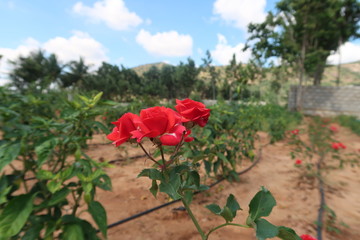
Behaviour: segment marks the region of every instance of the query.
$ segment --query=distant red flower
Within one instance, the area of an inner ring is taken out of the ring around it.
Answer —
[[[330,130],[335,133],[336,132],[338,132],[338,128],[336,126],[332,125],[329,127]]]
[[[298,159],[295,161],[295,165],[301,165],[302,164],[302,160]]]
[[[317,240],[317,239],[309,235],[305,234],[304,234],[300,236],[302,240]]]
[[[333,142],[331,145],[331,147],[335,150],[339,150],[340,148],[345,149],[346,149],[346,147],[343,143],[339,142]]]
[[[299,129],[294,129],[296,130],[292,130],[291,133],[294,135],[298,135],[299,133]]]

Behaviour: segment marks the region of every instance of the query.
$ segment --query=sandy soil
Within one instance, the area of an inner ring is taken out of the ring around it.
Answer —
[[[277,205],[268,219],[272,224],[291,227],[299,234],[307,234],[316,235],[316,228],[314,223],[317,218],[319,203],[319,194],[316,181],[302,177],[303,175],[299,168],[294,167],[294,162],[290,157],[291,145],[290,147],[285,140],[274,144],[263,147],[261,160],[252,170],[240,176],[240,182],[235,183],[223,182],[211,189],[196,196],[192,204],[193,212],[206,232],[224,221],[203,207],[209,203],[225,204],[227,197],[230,193],[234,194],[243,209],[233,222],[244,224],[248,210],[248,203],[262,185],[271,191],[277,201]],[[102,144],[108,142],[104,136],[97,135],[90,143],[90,147],[87,153],[95,159],[104,160],[124,159],[115,163],[115,167],[107,170],[112,179],[113,192],[99,192],[97,199],[104,205],[107,211],[109,224],[169,201],[164,194],[159,194],[156,200],[148,190],[151,184],[150,180],[146,178],[136,178],[137,174],[144,168],[150,166],[151,162],[145,158],[129,159],[123,157],[143,155],[141,149],[128,146],[119,150],[110,144]],[[345,169],[334,169],[327,172],[325,177],[326,191],[326,204],[336,212],[338,222],[343,222],[350,227],[345,227],[340,224],[336,225],[342,230],[340,234],[325,232],[323,239],[330,240],[353,240],[360,239],[360,167],[345,166]],[[195,240],[200,239],[195,227],[185,212],[174,208],[181,207],[181,203],[176,203],[141,217],[109,229],[109,240],[143,240],[150,239]],[[254,230],[232,227],[226,227],[214,232],[210,237],[209,240],[232,239],[255,240]],[[353,134],[346,128],[340,127],[335,137],[347,146],[346,153],[360,152],[360,137]],[[261,140],[256,145],[265,145],[269,140],[266,134],[260,132]],[[151,148],[150,144],[147,148]]]

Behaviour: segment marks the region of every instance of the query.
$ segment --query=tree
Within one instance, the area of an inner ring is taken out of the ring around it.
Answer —
[[[79,61],[72,61],[65,65],[67,69],[67,71],[63,73],[60,77],[60,84],[63,88],[67,88],[67,87],[79,85],[88,75],[89,66],[87,66],[82,58],[80,58]]]
[[[296,68],[299,72],[299,81],[302,85],[305,75],[313,77],[313,85],[320,85],[327,58],[332,52],[339,48],[341,43],[359,37],[360,3],[355,0],[282,0],[276,4],[276,14],[269,12],[265,21],[259,24],[250,24],[248,30],[250,34],[247,46],[251,43],[254,45],[252,49],[253,53],[256,57],[269,60],[273,57],[280,58],[282,64],[287,64]]]
[[[62,67],[58,61],[56,55],[52,54],[47,57],[42,50],[39,50],[35,52],[31,52],[29,56],[25,57],[19,56],[17,60],[10,62],[14,67],[10,73],[9,76],[13,86],[14,86],[23,93],[26,91],[35,91],[42,92],[49,87],[51,83],[56,83],[62,71]]]
[[[190,94],[198,80],[199,69],[196,66],[194,61],[190,58],[188,58],[186,63],[180,62],[180,63],[176,68],[175,77],[176,75],[176,81],[175,85],[177,90],[177,96],[181,98],[186,98],[190,96]]]
[[[203,63],[201,67],[203,69],[205,73],[209,74],[211,84],[212,92],[212,99],[215,99],[216,97],[216,83],[219,76],[219,74],[216,70],[214,66],[212,64],[212,59],[211,54],[208,49],[206,52],[206,58],[204,58],[202,59]]]
[[[129,87],[129,83],[120,77],[121,76],[121,72],[118,66],[109,64],[110,63],[103,62],[99,69],[95,73],[90,75],[85,78],[81,85],[84,90],[91,91],[97,91],[95,92],[103,91],[103,98],[108,99],[112,99],[119,100],[127,94]]]

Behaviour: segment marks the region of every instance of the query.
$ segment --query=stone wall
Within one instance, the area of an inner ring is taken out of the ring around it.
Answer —
[[[313,115],[326,116],[334,116],[342,114],[347,115],[351,115],[355,116],[360,120],[360,86],[333,87],[325,86],[304,86],[302,89],[302,109],[305,114]],[[296,104],[297,86],[291,86],[289,96],[288,102],[288,106],[289,110],[295,110]]]

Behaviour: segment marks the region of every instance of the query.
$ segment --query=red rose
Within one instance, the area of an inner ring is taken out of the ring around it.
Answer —
[[[335,133],[336,132],[338,132],[338,128],[336,126],[332,125],[329,127],[330,130]]]
[[[331,146],[334,150],[339,150],[340,148],[345,149],[346,149],[346,147],[343,143],[339,142],[333,142]]]
[[[302,240],[317,240],[317,239],[309,235],[304,234],[300,236]]]
[[[137,129],[131,132],[132,138],[136,138],[139,143],[144,137],[155,138],[159,137],[160,142],[164,145],[168,145],[173,146],[178,144],[181,140],[182,136],[186,131],[185,127],[181,123],[181,117],[178,113],[173,110],[169,108],[163,107],[153,107],[141,110],[140,115],[140,119],[143,125],[138,127]]]
[[[297,165],[301,165],[302,164],[302,160],[298,159],[295,161],[296,166]]]
[[[131,136],[131,132],[135,130],[141,125],[141,121],[139,116],[135,114],[131,113],[126,113],[115,122],[111,122],[116,126],[113,129],[112,133],[108,134],[107,137],[110,140],[117,146],[118,146],[129,140]]]
[[[298,135],[299,134],[299,130],[297,129],[293,130],[290,132],[294,135]]]
[[[204,104],[190,99],[180,100],[176,99],[176,101],[177,105],[175,106],[176,110],[180,113],[183,118],[182,122],[192,122],[199,125],[200,127],[204,127],[207,123],[210,115],[210,109],[207,109],[205,105]]]

